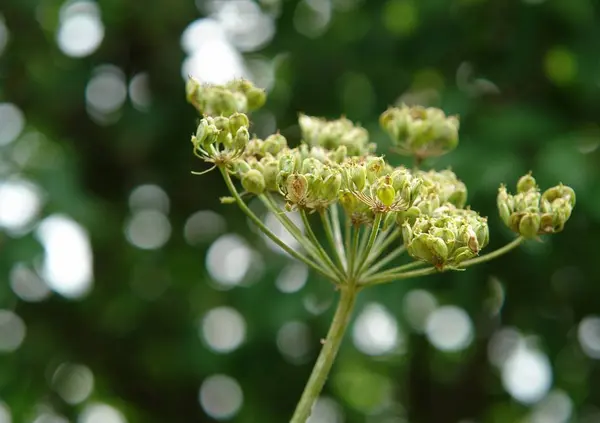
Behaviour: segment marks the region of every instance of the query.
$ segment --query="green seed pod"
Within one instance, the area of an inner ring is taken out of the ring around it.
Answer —
[[[405,245],[408,245],[412,240],[412,227],[409,223],[405,221],[402,225],[402,234],[403,240]]]
[[[256,110],[260,108],[265,104],[266,100],[266,94],[263,90],[253,87],[246,91],[247,104],[249,110]]]
[[[238,132],[239,129],[243,127],[248,128],[249,126],[249,120],[247,116],[243,113],[235,113],[229,117],[229,128],[230,132],[234,134]]]
[[[379,185],[376,192],[377,197],[382,204],[389,207],[394,203],[396,193],[394,189],[391,184],[384,183]]]
[[[337,173],[334,173],[329,175],[324,179],[322,191],[322,196],[328,201],[335,201],[338,197],[341,186],[342,180],[341,174]]]
[[[263,175],[265,180],[266,188],[271,191],[278,191],[277,178],[279,172],[278,165],[277,161],[271,160],[264,164],[263,169]]]
[[[244,174],[241,179],[242,185],[247,192],[259,195],[263,193],[266,187],[265,180],[262,173],[256,169],[251,169]]]
[[[333,156],[333,160],[337,163],[341,164],[346,158],[348,154],[348,150],[346,146],[344,145],[340,145],[335,151],[334,155]]]
[[[229,132],[229,120],[227,117],[223,116],[217,116],[213,118],[213,122],[219,131],[224,131]]]
[[[525,213],[519,223],[519,232],[523,237],[528,238],[533,238],[537,236],[540,229],[541,222],[541,218],[539,214],[535,213]]]
[[[285,154],[280,157],[278,163],[279,167],[279,171],[286,175],[286,176],[294,172],[296,168],[296,160],[293,154]]]
[[[247,127],[240,127],[237,131],[235,137],[233,141],[233,148],[236,150],[244,150],[248,144],[249,142],[249,133]]]
[[[451,258],[453,263],[457,265],[464,261],[472,258],[476,256],[477,254],[473,252],[470,248],[465,246],[466,247],[460,247],[456,249],[453,253]]]
[[[358,199],[352,193],[348,191],[343,191],[339,197],[339,201],[346,211],[349,214],[353,213],[358,207],[359,203]]]
[[[373,183],[382,173],[385,167],[385,163],[383,157],[372,157],[367,160],[366,168],[367,178],[370,183]]]
[[[435,248],[432,244],[436,241],[432,241],[432,239],[436,239],[427,234],[420,234],[413,238],[409,244],[407,250],[410,255],[415,258],[426,262],[433,263],[437,261],[436,252],[434,248],[444,249],[438,245]],[[443,245],[443,240],[441,244]]]
[[[550,202],[551,203],[555,200],[559,198],[565,198],[570,203],[571,207],[575,207],[576,197],[575,193],[573,189],[565,185],[559,184],[560,185],[550,188],[543,193],[542,198]]]
[[[537,186],[535,178],[533,177],[531,173],[528,174],[523,176],[518,180],[517,185],[517,192],[519,193],[523,193],[532,190],[536,190]]]
[[[354,188],[359,191],[363,190],[366,184],[367,174],[366,170],[364,166],[359,165],[357,166],[353,166],[350,171],[351,173],[351,180],[354,185],[353,189]]]
[[[320,175],[323,167],[322,163],[316,159],[310,157],[303,160],[301,168],[301,173],[306,174],[311,174],[316,176]]]

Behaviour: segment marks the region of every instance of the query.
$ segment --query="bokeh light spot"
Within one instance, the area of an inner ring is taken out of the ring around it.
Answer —
[[[149,77],[148,73],[139,73],[133,76],[129,84],[128,90],[129,96],[135,108],[142,111],[147,111],[151,104],[151,95]]]
[[[253,257],[252,251],[243,239],[234,234],[226,234],[218,238],[210,247],[207,253],[206,260],[206,267],[210,275],[216,282],[225,287],[230,287],[240,284],[243,280],[251,266],[251,261]]]
[[[17,139],[17,138],[22,132],[25,125],[25,118],[23,112],[15,105],[11,103],[0,103],[0,146],[7,145]]]
[[[516,400],[525,404],[531,404],[537,402],[546,395],[552,384],[552,370],[547,356],[538,351],[526,346],[524,342],[519,345],[507,359],[502,368],[502,383],[507,392]]]
[[[437,307],[437,299],[429,292],[424,290],[416,289],[408,292],[403,299],[403,311],[408,322],[416,332],[423,332],[425,329],[426,323],[429,316]]]
[[[344,415],[341,406],[334,400],[331,398],[322,396],[317,399],[314,405],[310,416],[307,421],[307,423],[342,423],[344,420]]]
[[[461,308],[454,306],[442,306],[431,313],[428,318],[426,324],[426,334],[429,341],[436,348],[443,351],[459,351],[469,346],[473,338],[473,330],[472,323],[467,313]]]
[[[382,305],[375,303],[371,303],[366,305],[356,319],[353,328],[353,340],[356,348],[366,354],[374,356],[386,354],[391,352],[398,347],[400,340],[400,335],[396,318],[387,311]]]
[[[201,210],[191,215],[187,220],[184,226],[184,239],[191,245],[197,245],[206,242],[211,241],[219,235],[226,231],[227,227],[226,220],[220,215],[210,210]]]
[[[61,22],[56,36],[56,40],[59,47],[66,55],[73,57],[84,57],[93,53],[100,45],[104,37],[104,26],[101,20],[98,8],[94,3],[87,1],[77,1],[73,2],[66,2],[61,11]]]
[[[9,37],[9,32],[7,27],[6,26],[4,18],[1,13],[0,15],[0,54],[1,56],[4,51],[4,50],[8,43]]]
[[[304,287],[308,278],[308,270],[307,266],[301,263],[291,263],[282,270],[278,276],[275,283],[277,288],[284,293],[293,293],[298,291]]]
[[[600,316],[587,316],[579,322],[578,331],[578,339],[582,349],[585,353],[585,354],[594,359],[600,359]]]
[[[296,31],[305,36],[311,38],[317,38],[323,34],[328,28],[331,18],[332,13],[330,0],[301,0],[296,7],[293,20]]]
[[[544,66],[547,77],[553,82],[558,85],[562,85],[567,84],[573,81],[577,74],[578,69],[577,59],[571,51],[564,47],[556,46],[547,52],[544,59]]]
[[[213,14],[214,18],[218,21],[223,29],[225,34],[232,44],[240,51],[247,52],[258,50],[270,42],[275,33],[275,26],[272,18],[262,12],[259,6],[256,2],[248,0],[236,0],[238,1],[223,2],[221,1],[212,3],[216,9]]]
[[[20,234],[26,231],[38,215],[41,205],[41,193],[39,188],[31,182],[25,180],[13,178],[6,181],[0,181],[0,228],[3,228],[14,234]]]
[[[556,390],[551,392],[542,400],[537,404],[536,404],[529,421],[532,423],[564,423],[568,422],[572,414],[573,404],[571,399],[564,391]]]
[[[115,408],[106,404],[90,404],[85,407],[78,419],[78,423],[126,423],[126,420],[123,414]]]
[[[294,364],[300,364],[306,361],[311,350],[311,344],[310,329],[305,323],[298,321],[291,321],[284,324],[277,333],[276,341],[278,349],[287,360]]]
[[[143,210],[156,210],[165,214],[169,214],[170,205],[170,201],[166,192],[159,186],[151,184],[144,185],[141,185],[135,188],[131,193],[129,197],[129,206],[132,212]]]
[[[21,318],[13,312],[9,310],[0,310],[0,352],[12,352],[19,348],[25,338],[26,332],[26,328],[25,324]]]
[[[133,214],[126,226],[125,233],[128,240],[131,244],[141,249],[150,250],[158,249],[165,245],[171,235],[171,225],[166,215],[159,211],[155,210],[142,210]]]
[[[199,399],[201,405],[205,412],[211,417],[217,420],[228,420],[235,416],[243,404],[243,393],[237,381],[229,376],[216,374],[205,379],[200,388]]]
[[[411,0],[389,0],[385,5],[382,13],[383,25],[387,30],[396,35],[403,36],[408,35],[414,31],[418,24],[418,11],[415,3]]]
[[[100,123],[108,123],[114,121],[113,115],[120,109],[126,100],[127,92],[124,73],[118,68],[110,65],[104,65],[95,69],[92,77],[86,86],[85,93],[86,103],[91,116],[96,119]]]
[[[59,215],[51,215],[42,221],[36,231],[36,235],[44,247],[45,255],[41,271],[41,275],[52,290],[67,298],[79,298],[88,293],[92,286],[93,279],[92,262],[92,251],[88,235],[84,228],[68,217]]]
[[[52,384],[54,389],[63,399],[66,402],[73,405],[78,404],[86,400],[93,391],[94,383],[94,379],[92,371],[87,367],[79,364],[63,363],[57,367],[52,378]]]
[[[246,331],[246,324],[242,315],[236,310],[230,307],[223,306],[208,311],[202,320],[201,329],[201,333],[202,337],[209,347],[216,352],[221,353],[228,353],[233,351],[239,347],[244,340]]]
[[[0,423],[12,423],[11,411],[10,410],[7,404],[1,401],[0,402]]]
[[[21,300],[29,302],[38,302],[44,300],[49,296],[51,291],[41,278],[37,274],[22,263],[16,263],[11,269],[9,277],[11,289]]]

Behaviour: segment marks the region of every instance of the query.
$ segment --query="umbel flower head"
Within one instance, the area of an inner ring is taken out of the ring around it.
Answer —
[[[520,178],[517,184],[517,194],[513,195],[509,194],[503,184],[500,188],[497,199],[497,205],[502,220],[511,230],[526,238],[534,238],[540,235],[557,233],[563,230],[565,224],[570,217],[576,201],[575,193],[572,188],[561,184],[548,189],[541,194],[534,178],[530,173]]]
[[[233,197],[226,202],[235,202],[265,234],[291,255],[339,285],[367,285],[404,277],[403,266],[379,270],[391,264],[399,252],[406,251],[415,261],[404,266],[430,265],[434,271],[463,268],[485,259],[479,255],[489,242],[488,220],[468,207],[467,187],[452,170],[421,170],[392,165],[385,156],[377,155],[366,130],[343,117],[334,121],[300,114],[301,145],[292,148],[284,135],[278,132],[262,139],[251,134],[248,113],[265,103],[264,92],[245,80],[237,80],[224,85],[207,85],[191,79],[187,88],[188,99],[202,115],[192,142],[195,154],[221,171]],[[523,239],[561,231],[569,218],[575,203],[575,194],[571,188],[559,184],[541,194],[532,175],[525,175],[517,183],[517,194],[511,196],[502,185],[498,195],[498,211],[504,223],[521,237],[514,247]],[[400,106],[388,109],[381,115],[380,123],[392,138],[398,152],[415,156],[419,160],[447,153],[458,145],[458,119],[434,108]],[[299,243],[303,251],[295,251],[274,235],[246,205],[241,195],[257,197]],[[304,231],[285,215],[293,210],[303,218]],[[313,230],[309,214],[320,215],[323,230]],[[325,233],[330,248],[324,248],[315,233]],[[238,192],[232,177],[239,180],[243,192]],[[394,250],[378,261],[388,249]]]

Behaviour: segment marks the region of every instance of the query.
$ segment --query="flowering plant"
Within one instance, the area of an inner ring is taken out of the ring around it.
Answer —
[[[235,203],[263,233],[290,255],[332,282],[340,294],[337,310],[317,361],[291,421],[295,423],[305,422],[325,382],[348,324],[356,298],[361,290],[379,284],[452,270],[462,270],[497,257],[520,245],[525,240],[562,231],[575,206],[575,192],[561,184],[541,193],[532,174],[519,178],[516,195],[509,194],[504,186],[500,186],[497,202],[500,218],[516,235],[512,242],[492,252],[481,255],[489,240],[488,220],[467,206],[467,188],[451,170],[425,171],[418,168],[424,159],[448,153],[458,146],[459,119],[435,108],[401,106],[390,108],[381,115],[380,124],[390,136],[397,153],[415,157],[415,169],[391,166],[383,156],[377,155],[366,130],[345,118],[330,121],[300,114],[299,121],[303,141],[298,147],[290,148],[285,137],[278,132],[264,139],[250,137],[250,123],[247,113],[265,104],[265,93],[246,80],[237,80],[221,86],[201,84],[191,77],[187,86],[187,99],[202,115],[195,134],[191,138],[194,154],[213,166],[205,172],[218,168],[231,194],[221,201]],[[301,249],[293,249],[275,235],[247,205],[243,198],[248,195],[256,196],[298,242]],[[405,265],[393,266],[393,261],[405,252],[415,260]],[[315,234],[315,220],[320,220],[326,239],[323,244]],[[292,211],[299,212],[303,223],[302,229],[286,214]],[[241,182],[242,192],[234,184],[234,178]]]

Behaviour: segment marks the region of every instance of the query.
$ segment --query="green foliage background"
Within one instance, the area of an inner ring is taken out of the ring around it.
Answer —
[[[94,253],[94,290],[82,300],[69,300],[55,294],[41,303],[27,303],[16,298],[7,280],[15,262],[34,263],[44,252],[32,233],[18,238],[0,232],[0,308],[12,310],[26,322],[27,336],[18,350],[0,355],[0,399],[10,407],[15,422],[32,422],[36,405],[47,404],[74,422],[85,403],[70,407],[52,389],[50,380],[55,367],[64,361],[86,364],[96,379],[90,400],[114,404],[132,422],[212,422],[198,403],[198,390],[205,377],[219,372],[235,377],[244,391],[244,403],[234,422],[282,422],[288,419],[306,381],[332,311],[315,316],[304,307],[305,298],[334,299],[328,284],[313,275],[300,293],[282,294],[273,283],[288,259],[270,251],[249,228],[240,211],[217,201],[227,191],[217,171],[198,178],[189,173],[204,168],[192,155],[189,140],[196,121],[195,111],[185,101],[180,36],[188,24],[202,16],[193,1],[98,1],[106,31],[101,47],[86,59],[66,57],[54,43],[60,0],[4,0],[0,6],[11,39],[0,59],[0,101],[16,103],[23,111],[28,125],[46,136],[24,168],[0,173],[2,179],[16,172],[39,184],[45,193],[44,215],[59,213],[72,217],[89,231]],[[435,167],[450,166],[467,183],[471,207],[490,217],[492,250],[512,239],[495,214],[495,195],[501,181],[513,186],[519,176],[533,169],[542,188],[562,182],[575,188],[579,199],[566,231],[540,243],[530,243],[500,259],[468,271],[403,282],[366,291],[359,300],[358,308],[374,301],[382,304],[398,318],[405,334],[405,353],[382,359],[363,355],[347,337],[325,393],[343,405],[346,422],[516,422],[526,418],[531,408],[517,403],[503,390],[497,369],[488,362],[488,341],[499,327],[514,326],[527,335],[534,335],[553,367],[553,387],[565,391],[574,403],[571,421],[600,422],[600,367],[598,361],[582,353],[576,327],[584,317],[600,313],[600,148],[600,102],[599,5],[591,0],[504,1],[489,0],[443,0],[336,1],[327,30],[307,37],[296,30],[294,19],[309,3],[262,1],[262,7],[280,7],[274,39],[254,56],[276,58],[275,79],[265,111],[255,114],[256,121],[274,116],[281,131],[293,142],[298,142],[297,112],[336,118],[342,113],[368,127],[381,152],[388,152],[389,143],[377,125],[378,114],[401,97],[440,107],[461,117],[461,143],[459,149],[437,161]],[[266,267],[260,282],[226,291],[213,289],[204,263],[209,243],[189,246],[182,235],[185,221],[193,212],[212,209],[225,217],[229,230],[242,235],[262,254]],[[455,304],[467,310],[477,333],[468,349],[455,355],[438,351],[406,324],[402,308],[404,294],[415,287],[431,291],[441,304]],[[126,101],[119,121],[109,125],[95,124],[86,111],[84,91],[95,66],[108,63],[121,68],[129,78],[137,72],[148,72],[153,103],[147,111],[139,111]],[[129,244],[122,229],[130,214],[127,197],[136,186],[148,183],[160,185],[170,196],[172,235],[165,247],[148,252]],[[245,343],[231,354],[215,354],[198,337],[198,321],[209,309],[221,305],[234,306],[246,319],[247,331]],[[304,321],[311,327],[311,357],[298,365],[287,362],[276,347],[276,333],[285,321]],[[376,407],[388,387],[397,407]],[[0,161],[11,162],[11,145],[0,148]],[[504,298],[499,300],[492,281],[500,281]]]

